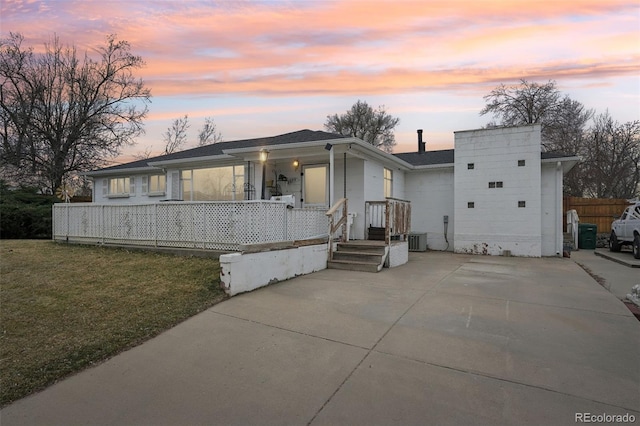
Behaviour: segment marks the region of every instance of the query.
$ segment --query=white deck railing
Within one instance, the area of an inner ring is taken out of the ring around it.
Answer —
[[[393,237],[402,237],[402,241],[406,241],[411,227],[411,204],[409,201],[388,197],[383,201],[365,201],[365,239],[369,239],[370,230],[373,228],[384,230],[384,240],[388,245]]]
[[[155,204],[115,205],[86,203],[68,204],[55,204],[53,208],[53,240],[74,242],[209,249],[213,250],[236,251],[243,245],[322,238],[327,236],[328,220],[323,209],[289,209],[284,202],[256,201],[216,202],[164,202]]]

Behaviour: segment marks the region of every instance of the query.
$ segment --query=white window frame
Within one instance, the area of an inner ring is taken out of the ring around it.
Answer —
[[[142,176],[142,193],[147,195],[151,197],[156,196],[164,196],[166,193],[166,188],[167,180],[165,174],[152,174],[154,175]],[[155,179],[156,187],[159,188],[161,187],[160,182],[160,178],[164,178],[164,184],[162,190],[152,191],[151,189],[153,185]]]
[[[103,195],[105,192],[105,185],[106,187],[106,194],[107,198],[127,198],[135,195],[135,177],[131,176],[119,176],[115,177],[106,178],[103,182]],[[113,181],[116,181],[116,188],[121,187],[123,192],[111,192],[112,184]]]
[[[388,168],[384,168],[383,173],[383,190],[384,196],[385,198],[389,198],[393,197],[393,170],[392,170]]]
[[[184,169],[180,171],[179,177],[180,187],[180,198],[184,201],[193,201],[193,195],[194,191],[193,184],[193,171],[199,169]],[[244,180],[246,175],[246,168],[244,164],[230,164],[232,165],[224,166],[204,167],[201,169],[211,169],[232,167],[232,179],[235,185],[236,179],[241,178]],[[244,200],[245,196],[244,187],[244,182],[243,182],[241,198],[236,198],[237,190],[232,193],[232,201],[239,201]],[[190,199],[184,199],[184,186],[186,183],[189,187]]]

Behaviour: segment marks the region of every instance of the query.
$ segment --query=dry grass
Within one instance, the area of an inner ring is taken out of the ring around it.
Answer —
[[[0,287],[0,405],[4,405],[49,385],[61,378],[114,355],[138,344],[224,299],[224,294],[219,288],[219,265],[218,260],[175,256],[145,252],[134,252],[118,249],[58,244],[50,241],[16,240],[2,240],[0,244],[0,268],[2,280]]]

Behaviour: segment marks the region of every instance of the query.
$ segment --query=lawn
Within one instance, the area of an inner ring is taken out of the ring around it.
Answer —
[[[215,259],[174,256],[156,253],[90,246],[67,245],[48,241],[24,240],[1,240],[0,245],[0,402],[2,406],[43,388],[70,374],[102,361],[126,349],[131,348],[224,299],[225,295],[219,287],[219,262]]]

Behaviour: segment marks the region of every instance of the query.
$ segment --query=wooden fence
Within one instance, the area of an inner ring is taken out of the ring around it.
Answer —
[[[571,197],[563,197],[563,210],[566,218],[566,212],[570,210],[576,210],[579,217],[580,223],[597,224],[597,233],[610,233],[611,229],[611,225],[614,216],[620,216],[624,210],[630,203],[625,199],[602,199]],[[564,226],[566,229],[566,222]]]

